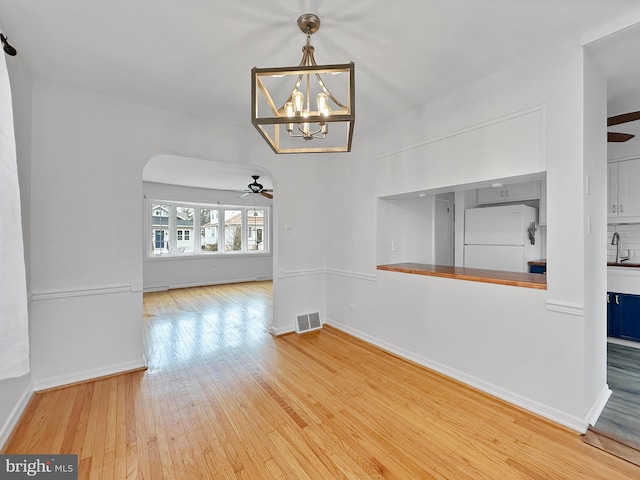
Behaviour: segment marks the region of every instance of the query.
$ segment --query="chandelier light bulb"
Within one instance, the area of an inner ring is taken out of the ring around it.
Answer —
[[[294,109],[296,113],[301,114],[303,109],[304,101],[304,95],[299,91],[295,91],[292,95],[292,100],[294,105]]]
[[[285,107],[286,115],[289,117],[293,117],[295,114],[295,108],[293,102],[286,102]]]
[[[293,102],[286,102],[285,107],[286,115],[289,117],[294,117],[295,113]],[[288,132],[292,132],[293,130],[293,123],[288,123],[286,127]]]
[[[328,116],[331,110],[330,106],[328,102],[328,97],[326,93],[320,92],[317,96],[318,115]],[[324,138],[328,132],[328,126],[327,122],[319,122],[320,128],[319,133],[323,136],[320,138]]]
[[[328,99],[327,95],[323,92],[319,92],[317,96],[317,109],[318,113],[323,115],[327,115]]]

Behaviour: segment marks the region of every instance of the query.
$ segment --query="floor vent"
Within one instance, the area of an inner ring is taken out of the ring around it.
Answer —
[[[322,328],[322,324],[318,311],[313,313],[298,315],[296,318],[296,331],[298,334],[307,332],[315,330]]]

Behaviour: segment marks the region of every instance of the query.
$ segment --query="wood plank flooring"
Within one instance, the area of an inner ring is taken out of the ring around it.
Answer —
[[[81,479],[400,479],[640,479],[640,468],[582,442],[579,435],[390,354],[329,327],[302,335],[290,334],[275,338],[268,333],[272,313],[271,288],[269,281],[145,294],[146,348],[150,369],[35,394],[3,453],[78,453]]]
[[[596,430],[615,437],[640,450],[640,349],[609,343],[608,348],[608,385],[613,392],[603,412],[594,426]]]

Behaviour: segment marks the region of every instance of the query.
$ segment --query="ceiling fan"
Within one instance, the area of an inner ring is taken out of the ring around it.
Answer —
[[[640,119],[640,111],[636,111],[615,116],[609,117],[607,121],[607,126],[612,126],[630,122]],[[635,136],[631,134],[612,132],[608,132],[608,142],[625,142],[629,140]]]
[[[272,199],[273,198],[272,189],[265,189],[262,184],[258,183],[259,175],[251,175],[254,181],[248,185],[248,190],[245,190],[243,194],[239,197],[243,197],[252,193],[255,194],[261,194],[267,198]]]

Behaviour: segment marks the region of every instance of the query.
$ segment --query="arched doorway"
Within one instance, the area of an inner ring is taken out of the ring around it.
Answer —
[[[254,165],[171,154],[160,154],[151,158],[144,167],[142,176],[143,208],[143,292],[150,292],[192,287],[236,283],[272,279],[274,270],[274,246],[273,211],[275,193],[273,176],[265,169]]]

